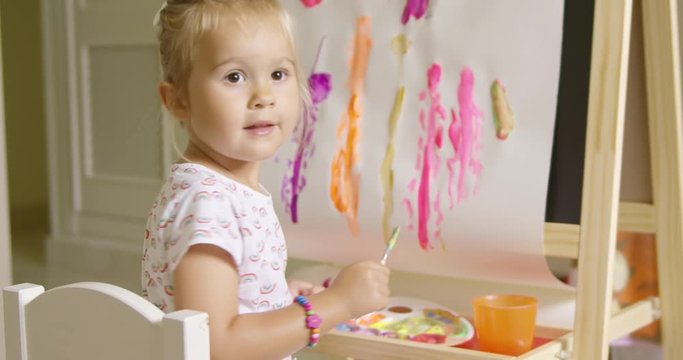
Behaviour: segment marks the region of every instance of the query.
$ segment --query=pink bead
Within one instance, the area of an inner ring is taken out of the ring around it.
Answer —
[[[307,328],[311,329],[315,328],[319,328],[319,327],[321,323],[321,318],[316,314],[315,314],[308,316],[306,319]]]

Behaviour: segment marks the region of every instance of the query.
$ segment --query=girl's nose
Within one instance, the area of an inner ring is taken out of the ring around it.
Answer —
[[[248,104],[249,108],[253,110],[258,109],[270,108],[275,106],[275,98],[273,95],[272,90],[270,86],[264,85],[266,86],[259,86],[254,92]]]

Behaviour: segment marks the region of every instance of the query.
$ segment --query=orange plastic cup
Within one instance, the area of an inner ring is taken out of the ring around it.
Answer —
[[[537,305],[538,301],[535,297],[522,295],[489,295],[476,298],[472,301],[474,313],[474,323],[481,350],[491,352],[508,355],[521,355],[531,349],[535,329]]]

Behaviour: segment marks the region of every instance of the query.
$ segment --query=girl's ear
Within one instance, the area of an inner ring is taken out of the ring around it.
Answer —
[[[158,87],[160,98],[165,107],[175,119],[182,121],[189,119],[189,108],[184,98],[182,98],[174,85],[166,81],[161,81]]]

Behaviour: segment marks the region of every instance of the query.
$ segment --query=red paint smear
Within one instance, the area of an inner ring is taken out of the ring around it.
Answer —
[[[459,123],[455,111],[451,108],[451,117],[452,121],[449,127],[448,133],[455,155],[447,161],[449,172],[449,183],[448,192],[450,200],[450,209],[453,209],[454,199],[452,187],[454,183],[455,165],[459,162],[459,168],[457,186],[457,203],[467,199],[467,190],[465,178],[469,170],[474,178],[474,192],[476,193],[478,178],[481,172],[482,168],[479,158],[479,151],[481,147],[481,131],[482,113],[474,101],[474,76],[472,70],[466,67],[461,72],[461,77],[458,92],[459,112],[460,120]]]
[[[464,343],[457,345],[451,347],[453,347],[482,351],[479,343],[478,336],[474,336],[473,338]],[[536,348],[540,346],[555,340],[555,339],[535,337],[532,341],[532,349]]]
[[[436,197],[432,199],[430,186],[432,181],[437,178],[441,160],[438,151],[441,146],[442,128],[441,121],[445,119],[445,109],[441,104],[440,94],[438,90],[441,79],[441,67],[437,64],[433,64],[428,71],[428,98],[430,102],[428,112],[420,111],[420,123],[422,128],[426,133],[424,137],[420,136],[418,143],[419,147],[418,164],[419,178],[417,188],[418,238],[421,248],[429,251],[432,247],[430,243],[428,226],[431,215],[432,201],[434,201],[434,209],[437,214],[435,235],[440,236],[440,224],[443,219],[443,215],[440,210],[439,191],[436,192]],[[407,198],[404,202],[407,208],[412,209],[412,203]],[[413,193],[415,178],[409,184],[409,191]],[[412,210],[409,214],[412,223]],[[425,98],[421,93],[420,97]]]
[[[450,209],[454,208],[453,184],[457,185],[458,203],[467,197],[466,175],[470,172],[474,180],[473,192],[477,193],[478,181],[482,168],[479,158],[481,142],[482,113],[474,102],[474,76],[471,70],[466,67],[461,72],[458,90],[459,118],[454,109],[450,111],[452,120],[446,134],[442,121],[446,119],[445,109],[441,104],[440,94],[438,90],[441,78],[441,66],[434,64],[428,69],[428,93],[420,92],[419,97],[420,101],[429,100],[429,108],[419,110],[419,124],[423,133],[418,138],[418,150],[416,166],[419,175],[408,183],[409,198],[405,198],[403,202],[408,214],[410,230],[413,226],[414,217],[413,209],[417,208],[418,241],[422,249],[431,250],[429,226],[432,212],[436,213],[433,236],[441,241],[441,225],[444,219],[441,209],[441,190],[431,188],[438,178],[441,162],[440,152],[442,148],[445,134],[447,135],[454,151],[453,157],[447,160],[449,176],[448,193],[450,200]],[[458,181],[454,183],[455,167],[459,163]],[[414,195],[417,189],[417,201],[414,207],[411,199]]]
[[[310,8],[314,7],[321,3],[322,0],[301,0],[301,2],[305,7]]]

